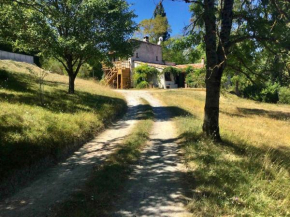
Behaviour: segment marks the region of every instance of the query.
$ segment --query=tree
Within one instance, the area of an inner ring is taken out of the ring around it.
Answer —
[[[156,5],[156,7],[154,11],[154,17],[155,19],[158,15],[166,19],[165,20],[166,26],[168,26],[168,20],[166,15],[165,10],[162,3],[163,0],[159,0],[161,1]],[[168,31],[169,29],[166,30],[166,32],[165,30],[161,36],[163,37],[163,41],[167,41],[170,37],[169,31]]]
[[[207,61],[206,66],[206,94],[205,111],[203,127],[203,132],[208,136],[216,140],[220,140],[219,125],[219,103],[221,83],[221,79],[234,45],[246,41],[254,41],[260,48],[271,49],[272,47],[279,48],[285,51],[289,52],[290,45],[289,40],[289,19],[290,1],[282,1],[278,4],[275,0],[268,1],[264,0],[250,1],[246,0],[242,1],[232,0],[184,0],[185,2],[192,3],[191,9],[193,13],[191,28],[188,32],[192,35],[203,35],[206,48],[206,57]]]
[[[171,30],[166,17],[162,17],[159,15],[157,15],[156,18],[152,19],[146,19],[140,22],[139,27],[139,31],[143,36],[145,35],[149,35],[151,41],[155,43],[157,43],[160,36],[161,37],[164,33],[165,32],[170,32]]]
[[[107,58],[108,51],[115,51],[119,55],[129,55],[132,51],[132,47],[128,42],[129,37],[136,29],[136,24],[132,20],[135,16],[133,12],[129,10],[129,5],[123,0],[27,0],[5,0],[6,6],[22,12],[21,15],[12,17],[21,21],[21,25],[18,25],[17,39],[14,43],[14,45],[24,50],[34,48],[57,59],[63,65],[69,76],[69,93],[74,93],[74,85],[75,79],[82,65],[87,62],[93,59],[103,60]]]
[[[170,38],[162,44],[162,49],[163,59],[164,61],[173,62],[177,64],[179,64],[200,63],[202,58],[205,57],[204,47],[204,43],[202,43],[196,46],[193,45],[191,37],[173,37],[175,38]]]

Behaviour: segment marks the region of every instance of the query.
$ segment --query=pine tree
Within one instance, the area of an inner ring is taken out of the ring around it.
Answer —
[[[166,22],[168,25],[168,19],[167,19],[164,7],[162,3],[162,0],[160,0],[160,1],[157,5],[154,11],[154,18],[156,18],[159,14],[161,17],[165,17],[166,18]],[[170,37],[170,35],[168,29],[166,29],[168,30],[161,35],[162,36],[164,41],[168,40]]]

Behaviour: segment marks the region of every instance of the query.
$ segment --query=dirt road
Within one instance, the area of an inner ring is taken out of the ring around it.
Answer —
[[[61,163],[55,167],[48,170],[42,177],[7,200],[0,202],[0,217],[19,217],[46,216],[51,208],[57,203],[62,201],[83,186],[94,165],[102,163],[114,150],[131,131],[137,122],[134,118],[136,113],[138,112],[138,105],[140,105],[140,101],[138,97],[132,96],[130,94],[126,94],[126,98],[128,102],[128,113],[124,119],[116,123],[110,128],[85,145],[64,162]]]
[[[94,165],[102,163],[115,149],[131,131],[137,124],[135,117],[141,104],[140,98],[146,99],[151,105],[155,114],[155,118],[153,129],[150,135],[150,139],[143,153],[138,165],[134,166],[134,171],[125,187],[126,191],[121,196],[122,199],[115,203],[111,210],[110,216],[172,216],[176,217],[181,216],[190,216],[185,207],[186,202],[181,182],[182,176],[185,171],[181,163],[176,142],[177,138],[176,130],[170,114],[168,108],[165,107],[147,91],[120,91],[125,95],[128,102],[129,109],[126,117],[85,145],[71,157],[64,162],[55,167],[50,169],[39,179],[7,200],[0,203],[0,217],[12,217],[21,216],[30,217],[35,216],[39,217],[49,215],[49,210],[55,205],[63,201],[76,191],[82,187],[90,173]]]
[[[126,186],[126,193],[121,196],[122,200],[117,202],[110,216],[122,216],[126,217],[141,216],[163,216],[170,217],[191,216],[185,209],[186,200],[184,196],[184,191],[181,184],[181,180],[185,171],[185,169],[181,163],[176,142],[177,140],[177,136],[175,127],[168,109],[149,93],[144,91],[137,91],[133,94],[141,96],[150,103],[154,110],[156,121],[155,119],[153,130],[150,136],[150,140],[148,146],[144,151],[138,165],[135,167],[134,172]]]

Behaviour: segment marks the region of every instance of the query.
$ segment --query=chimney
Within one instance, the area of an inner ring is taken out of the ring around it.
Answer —
[[[204,58],[202,58],[201,63],[202,64],[204,65]]]
[[[147,36],[146,35],[143,39],[143,41],[148,43],[149,41],[149,37]]]
[[[158,45],[161,45],[163,41],[163,37],[159,37]]]

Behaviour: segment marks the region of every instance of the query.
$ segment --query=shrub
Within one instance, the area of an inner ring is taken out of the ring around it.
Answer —
[[[137,84],[136,88],[138,89],[142,89],[150,87],[149,86],[149,82],[145,81],[141,81],[141,82]]]
[[[54,73],[56,73],[62,75],[66,74],[66,71],[63,65],[58,61],[52,58],[51,58],[44,60],[42,64],[43,68]]]
[[[265,88],[262,89],[261,93],[262,101],[265,102],[277,103],[279,99],[278,94],[279,88],[280,88],[278,83],[270,84],[268,83]]]
[[[186,76],[185,81],[188,87],[197,88],[201,88],[205,87],[205,69],[194,69],[193,67],[189,66],[188,68],[187,66],[185,73],[186,71]]]
[[[153,67],[151,67],[146,64],[142,65],[141,65],[135,68],[134,79],[135,86],[138,88],[145,88],[149,87],[149,81],[153,76],[157,76],[159,73],[159,71]]]
[[[279,85],[280,84],[275,83],[273,84],[269,82],[267,82],[263,84],[252,84],[245,87],[242,91],[245,98],[249,98],[258,101],[273,103],[277,103],[279,99],[278,95]]]
[[[290,87],[281,87],[279,91],[279,103],[288,104],[290,104]]]

